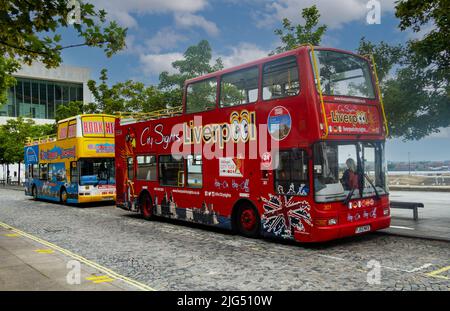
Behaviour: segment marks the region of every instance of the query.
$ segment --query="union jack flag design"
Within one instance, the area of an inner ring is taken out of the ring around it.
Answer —
[[[310,226],[313,226],[310,211],[310,206],[308,202],[304,200],[302,201],[296,201],[294,196],[284,194],[276,195],[269,194],[269,199],[263,198],[262,197],[264,212],[262,216],[263,227],[266,231],[285,238],[292,238],[294,230],[295,229],[301,232],[305,232],[304,222]]]

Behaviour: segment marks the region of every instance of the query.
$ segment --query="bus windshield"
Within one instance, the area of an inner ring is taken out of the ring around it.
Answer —
[[[365,198],[387,194],[386,181],[386,171],[384,155],[384,144],[381,142],[351,142],[345,143],[321,142],[314,145],[314,179],[315,197],[317,202],[322,202],[343,201],[347,199],[358,198]]]
[[[114,158],[92,158],[90,159],[79,159],[80,175],[80,185],[115,185],[115,173]]]
[[[370,68],[368,62],[357,56],[340,52],[325,50],[317,50],[315,54],[319,72],[322,91],[323,95],[340,96],[350,96],[374,99],[374,90],[370,72]],[[317,85],[317,76],[315,80]]]

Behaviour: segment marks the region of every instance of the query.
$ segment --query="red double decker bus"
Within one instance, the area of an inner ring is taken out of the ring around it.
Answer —
[[[115,137],[117,206],[135,212],[140,212],[146,220],[156,215],[231,229],[245,236],[272,236],[304,242],[324,241],[381,229],[390,226],[390,214],[384,154],[384,142],[388,131],[375,70],[369,59],[346,51],[305,45],[294,50],[189,80],[185,84],[182,107],[117,120]]]

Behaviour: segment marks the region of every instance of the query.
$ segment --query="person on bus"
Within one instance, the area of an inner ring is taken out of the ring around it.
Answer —
[[[344,171],[342,179],[342,183],[345,190],[349,190],[358,189],[359,181],[358,179],[357,168],[355,160],[351,158],[348,158],[346,162],[347,169]]]
[[[105,165],[106,164],[102,162],[99,167],[98,170],[98,179],[101,180],[108,180],[108,171]]]

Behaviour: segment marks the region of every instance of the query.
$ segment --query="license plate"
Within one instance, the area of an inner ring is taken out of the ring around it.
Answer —
[[[370,231],[370,225],[364,225],[366,226],[361,226],[356,228],[355,233],[357,234]]]

